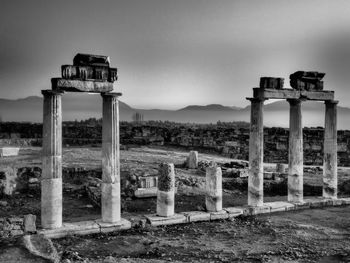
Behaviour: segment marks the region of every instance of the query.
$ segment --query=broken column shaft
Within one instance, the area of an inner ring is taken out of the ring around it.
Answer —
[[[197,169],[198,167],[198,152],[196,151],[190,151],[188,158],[188,168],[191,169]]]
[[[117,222],[121,220],[121,207],[120,184],[120,168],[119,135],[119,115],[118,96],[122,95],[119,93],[102,93],[103,103],[103,115],[102,138],[102,179],[101,190],[102,194],[101,198],[102,222],[112,223]]]
[[[337,105],[338,101],[325,101],[325,123],[324,146],[323,174],[323,197],[337,199]]]
[[[156,212],[158,216],[162,216],[167,217],[174,215],[175,199],[175,177],[174,164],[170,163],[162,163],[159,167],[158,185],[157,198],[157,208]]]
[[[43,116],[43,129],[42,158],[41,198],[41,227],[50,229],[54,228],[58,228],[62,226],[62,112],[61,97],[62,93],[49,90],[43,90],[42,93],[44,97]]]
[[[210,166],[206,168],[206,197],[205,202],[207,211],[212,212],[221,211],[222,209],[222,172],[220,167],[219,166],[218,168],[216,164],[211,164]]]
[[[263,100],[255,98],[250,98],[251,104],[251,116],[250,129],[249,152],[249,168],[248,191],[248,206],[263,206]]]
[[[302,126],[301,103],[301,99],[289,99],[288,101],[290,105],[290,120],[289,143],[289,156],[288,179],[288,201],[293,202],[303,202],[303,135]]]

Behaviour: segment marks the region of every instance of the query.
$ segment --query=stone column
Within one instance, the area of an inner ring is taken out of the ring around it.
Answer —
[[[324,146],[324,152],[323,175],[323,197],[337,199],[337,105],[338,101],[325,101],[325,123]]]
[[[121,206],[120,183],[120,173],[119,128],[119,113],[118,96],[121,96],[121,93],[102,93],[101,95],[103,99],[103,113],[102,136],[102,173],[101,196],[102,221],[108,223],[114,223],[121,220]]]
[[[223,210],[222,209],[222,173],[221,168],[216,165],[215,163],[211,163],[209,167],[206,168],[206,197],[205,202],[207,211],[211,212],[215,212]]]
[[[174,164],[170,163],[162,163],[159,167],[158,183],[157,200],[157,208],[156,212],[158,216],[168,217],[174,215],[175,199],[175,179]]]
[[[249,150],[249,167],[248,190],[248,206],[263,206],[263,100],[255,98],[251,98],[251,115],[250,131]]]
[[[288,201],[293,202],[303,202],[303,134],[302,125],[301,104],[301,100],[297,99],[289,99],[288,101],[290,105],[290,120],[289,143],[289,155],[288,178]]]
[[[42,167],[41,190],[41,224],[43,228],[53,229],[54,228],[58,228],[62,226],[62,110],[61,97],[62,93],[50,90],[43,90],[42,93],[44,97],[43,112],[43,129],[42,152]]]
[[[198,167],[198,152],[196,151],[190,151],[188,158],[188,168],[191,169],[197,169]]]

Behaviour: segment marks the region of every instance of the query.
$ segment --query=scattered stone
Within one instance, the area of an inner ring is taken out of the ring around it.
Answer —
[[[50,261],[50,262],[55,263],[59,263],[60,259],[56,249],[53,244],[51,240],[42,235],[26,235],[22,237],[22,243],[25,248],[32,254]]]
[[[8,206],[8,202],[6,201],[0,201],[0,206],[4,207]]]
[[[188,158],[188,168],[191,169],[197,169],[198,167],[198,152],[196,151],[190,151]]]
[[[31,214],[29,214],[24,216],[24,231],[27,233],[36,233],[36,216]]]

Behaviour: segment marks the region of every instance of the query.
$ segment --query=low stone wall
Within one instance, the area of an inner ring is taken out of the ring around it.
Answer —
[[[29,214],[21,217],[10,217],[6,218],[4,217],[0,217],[0,239],[4,239],[5,238],[21,236],[22,235],[32,233],[36,233],[36,216],[34,215]]]

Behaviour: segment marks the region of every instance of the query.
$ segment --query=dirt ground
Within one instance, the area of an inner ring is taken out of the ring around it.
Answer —
[[[105,235],[96,235],[81,237],[73,236],[53,241],[62,257],[63,262],[350,262],[350,207],[334,207],[334,208],[306,210],[237,219],[233,221],[206,222],[200,223],[135,230]]]

